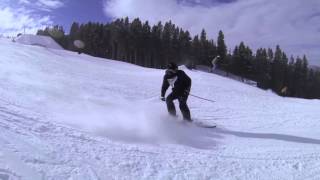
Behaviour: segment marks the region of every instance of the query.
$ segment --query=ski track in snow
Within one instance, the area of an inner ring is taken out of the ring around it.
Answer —
[[[166,115],[165,105],[158,99],[164,71],[144,68],[120,62],[96,58],[71,52],[23,45],[0,39],[0,69],[0,180],[25,179],[76,180],[135,179],[247,179],[271,180],[290,179],[320,179],[320,135],[318,131],[320,124],[319,100],[307,100],[279,97],[268,91],[264,91],[223,77],[196,71],[185,70],[193,79],[192,93],[213,100],[217,103],[206,102],[189,96],[189,104],[193,116],[204,121],[218,123],[218,129],[204,129],[177,122]]]

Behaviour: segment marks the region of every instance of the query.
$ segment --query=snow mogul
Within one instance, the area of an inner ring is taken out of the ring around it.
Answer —
[[[190,122],[192,121],[189,108],[187,104],[187,100],[190,92],[191,86],[191,80],[189,76],[183,71],[178,69],[178,66],[174,63],[173,62],[168,64],[163,80],[161,92],[161,100],[166,102],[168,111],[170,115],[175,116],[176,116],[176,111],[175,106],[173,101],[177,99],[179,103],[179,107],[183,116],[183,119]],[[172,91],[165,99],[165,96],[166,92],[169,87],[170,86],[172,87]]]

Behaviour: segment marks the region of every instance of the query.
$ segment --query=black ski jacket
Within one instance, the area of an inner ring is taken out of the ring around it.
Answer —
[[[164,97],[167,90],[170,85],[168,81],[168,79],[169,79],[175,76],[177,77],[177,80],[176,80],[172,89],[172,93],[177,96],[181,96],[185,94],[185,93],[189,93],[191,86],[191,80],[189,76],[183,71],[181,70],[177,70],[177,71],[174,75],[170,75],[166,74],[163,79],[162,87],[161,92],[161,96]]]

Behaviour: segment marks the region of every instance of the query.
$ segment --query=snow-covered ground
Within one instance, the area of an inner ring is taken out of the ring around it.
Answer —
[[[63,48],[56,42],[50,37],[48,36],[36,35],[28,34],[24,34],[14,39],[16,40],[13,40],[21,44],[30,45],[45,47],[49,48],[54,49],[62,50]]]
[[[261,90],[239,82],[208,73],[185,70],[193,79],[192,94],[217,101],[213,104],[190,96],[189,103],[192,115],[198,120],[219,124],[217,129],[206,129],[184,124],[168,117],[164,103],[159,100],[160,88],[164,71],[145,68],[121,62],[96,58],[71,52],[18,44],[0,38],[0,180],[29,179],[84,180],[131,179],[201,179],[228,180],[235,179],[254,180],[293,179],[291,180],[320,179],[320,101],[278,97],[271,92]]]

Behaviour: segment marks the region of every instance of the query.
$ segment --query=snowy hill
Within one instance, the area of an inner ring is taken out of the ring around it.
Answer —
[[[320,120],[319,101],[279,97],[273,94],[239,82],[211,74],[184,69],[193,79],[192,94],[217,101],[212,104],[190,96],[189,101],[192,116],[199,120],[218,123],[219,129],[205,129],[184,124],[168,117],[163,103],[158,99],[163,74],[162,70],[148,69],[125,63],[101,59],[66,51],[24,45],[0,40],[0,179],[28,179],[32,180],[43,179],[57,180],[66,179],[88,180],[105,179],[230,179],[260,180],[281,179],[320,179]]]
[[[15,39],[16,42],[27,45],[32,45],[44,47],[53,49],[57,49],[62,50],[63,48],[50,37],[48,36],[35,35],[29,34],[23,34],[25,35],[21,35]]]

